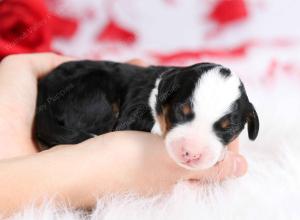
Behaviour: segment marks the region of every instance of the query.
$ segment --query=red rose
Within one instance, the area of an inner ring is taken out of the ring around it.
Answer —
[[[10,54],[17,53],[23,53],[45,51],[50,51],[51,33],[47,25],[50,16],[47,11],[47,9],[43,1],[37,0],[4,0],[0,2],[0,17],[1,21],[0,32],[0,58]]]
[[[0,2],[0,18],[1,22],[0,29],[0,59],[7,55],[18,53],[41,52],[50,51],[53,34],[58,35],[70,36],[76,29],[76,22],[69,19],[65,20],[62,18],[50,14],[43,0],[4,0]]]
[[[136,41],[136,37],[135,33],[129,30],[128,30],[121,26],[116,22],[112,19],[110,19],[107,24],[101,32],[99,33],[98,38],[99,41],[113,42],[129,44],[132,44]]]

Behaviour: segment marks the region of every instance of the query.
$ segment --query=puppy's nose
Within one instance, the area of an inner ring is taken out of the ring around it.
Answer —
[[[199,146],[197,142],[193,140],[187,139],[183,137],[173,141],[172,144],[172,148],[173,148],[177,158],[183,163],[190,165],[198,163],[200,163],[203,158],[205,155],[206,151],[206,147],[200,146],[202,145]]]
[[[182,159],[182,161],[188,164],[191,163],[199,162],[202,156],[202,153],[200,153],[192,152],[184,148],[182,148],[181,152],[182,152],[180,156]]]

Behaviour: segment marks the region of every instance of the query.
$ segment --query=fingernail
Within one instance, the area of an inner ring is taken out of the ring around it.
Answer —
[[[243,162],[241,158],[240,157],[236,157],[234,161],[233,168],[233,175],[237,177],[241,176],[242,174],[243,176],[244,171],[243,166]]]

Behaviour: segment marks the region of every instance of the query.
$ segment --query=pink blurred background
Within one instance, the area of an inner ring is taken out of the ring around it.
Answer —
[[[249,83],[261,83],[269,85],[274,81],[280,81],[283,76],[299,82],[300,78],[300,29],[298,25],[300,18],[300,2],[295,0],[276,1],[272,0],[153,0],[149,1],[121,0],[47,0],[50,10],[60,15],[78,20],[79,24],[74,36],[68,39],[55,38],[52,44],[53,49],[66,54],[86,58],[125,61],[132,58],[140,58],[151,64],[182,65],[205,61],[218,62],[228,66],[236,71]]]
[[[9,54],[30,52],[53,51],[85,59],[102,59],[120,61],[124,61],[134,58],[140,58],[151,64],[174,65],[186,65],[203,61],[217,62],[229,67],[236,72],[249,84],[261,85],[269,87],[279,82],[286,81],[290,84],[299,84],[300,76],[300,29],[298,25],[300,18],[300,2],[295,0],[184,0],[84,0],[1,0],[0,5],[0,59]]]

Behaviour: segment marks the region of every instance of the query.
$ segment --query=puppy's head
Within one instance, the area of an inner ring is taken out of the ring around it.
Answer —
[[[221,159],[226,146],[236,138],[243,129],[246,123],[248,124],[248,137],[253,140],[257,138],[259,127],[259,122],[257,114],[253,106],[249,101],[243,85],[239,78],[228,69],[220,65],[209,63],[201,63],[189,67],[181,68],[175,68],[165,73],[157,80],[156,85],[150,96],[150,104],[156,121],[152,132],[160,134],[164,137],[168,153],[179,165],[189,169],[206,169],[213,166]]]

